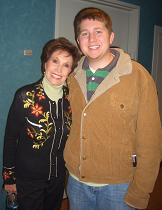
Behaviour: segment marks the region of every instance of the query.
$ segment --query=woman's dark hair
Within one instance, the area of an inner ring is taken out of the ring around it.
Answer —
[[[71,55],[73,59],[72,70],[73,71],[75,67],[76,67],[78,62],[80,58],[80,53],[77,47],[73,44],[67,39],[63,37],[61,37],[54,39],[50,40],[44,45],[41,56],[41,70],[44,75],[45,69],[45,64],[54,52],[58,50],[66,51],[69,55]]]

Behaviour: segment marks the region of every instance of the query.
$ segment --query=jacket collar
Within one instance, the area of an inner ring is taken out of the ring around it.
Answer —
[[[98,87],[95,93],[92,97],[89,102],[90,103],[94,100],[99,96],[109,89],[113,86],[120,82],[120,77],[129,74],[131,74],[132,70],[132,64],[130,56],[127,54],[121,49],[115,48],[120,54],[118,61],[116,65],[109,74],[102,82]],[[85,98],[86,102],[88,102],[87,100],[86,81],[86,73],[82,68],[85,57],[83,56],[80,61],[74,73],[75,76],[74,76],[78,82],[81,89]]]

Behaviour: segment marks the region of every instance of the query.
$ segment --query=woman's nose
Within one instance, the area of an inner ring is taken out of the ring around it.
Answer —
[[[60,65],[58,65],[57,70],[58,73],[61,73],[62,71],[62,66]]]

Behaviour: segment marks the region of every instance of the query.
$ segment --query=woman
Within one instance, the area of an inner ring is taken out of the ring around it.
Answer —
[[[76,67],[79,57],[79,52],[77,48],[65,38],[59,38],[51,40],[45,44],[42,52],[41,59],[43,78],[37,82],[23,87],[17,90],[12,104],[9,111],[5,134],[4,143],[3,173],[4,187],[7,192],[16,192],[18,196],[19,210],[59,210],[60,208],[64,189],[65,167],[63,157],[63,150],[70,130],[71,120],[71,112],[68,99],[68,89],[66,86],[66,80],[71,71]]]

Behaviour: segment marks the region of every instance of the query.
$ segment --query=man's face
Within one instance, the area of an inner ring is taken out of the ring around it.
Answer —
[[[113,41],[114,37],[114,33],[112,33],[110,34],[104,23],[97,20],[89,19],[85,19],[84,21],[83,19],[80,25],[80,32],[78,38],[78,43],[83,54],[88,57],[89,61],[101,61],[106,59],[109,53],[109,48]]]

